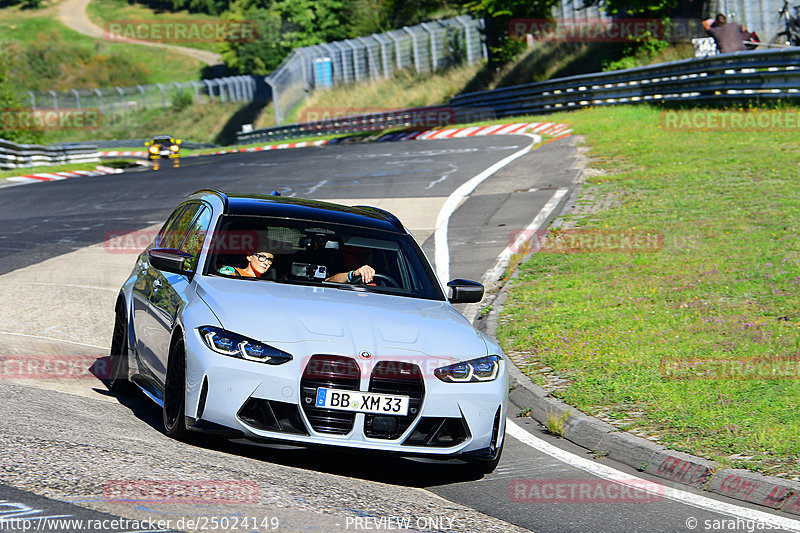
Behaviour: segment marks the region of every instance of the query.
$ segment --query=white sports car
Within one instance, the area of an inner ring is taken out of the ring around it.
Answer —
[[[238,438],[290,442],[294,444],[343,446],[414,456],[464,459],[481,471],[492,472],[499,460],[504,440],[507,391],[506,358],[497,343],[474,328],[450,303],[478,302],[483,297],[483,285],[458,279],[442,286],[417,243],[394,215],[373,207],[355,207],[276,196],[230,195],[212,189],[195,192],[172,213],[151,245],[140,255],[118,298],[111,354],[111,389],[119,392],[134,385],[162,407],[166,434],[181,439],[191,430]]]

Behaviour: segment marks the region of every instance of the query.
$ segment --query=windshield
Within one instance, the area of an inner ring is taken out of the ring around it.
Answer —
[[[369,291],[408,297],[443,300],[444,296],[428,263],[411,237],[405,234],[311,221],[304,221],[228,215],[221,218],[211,242],[205,270],[206,275],[231,277],[247,281],[266,281],[287,284],[328,286],[346,290]],[[367,284],[355,271],[366,265],[374,269],[374,278]]]

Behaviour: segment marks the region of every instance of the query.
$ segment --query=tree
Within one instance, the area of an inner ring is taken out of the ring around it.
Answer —
[[[257,27],[257,39],[249,42],[223,42],[219,46],[223,59],[228,67],[239,73],[264,75],[272,71],[292,49],[347,38],[346,10],[343,0],[275,0],[267,2],[256,0],[238,0],[232,4],[226,18],[233,20],[254,21]]]
[[[525,48],[526,44],[523,39],[510,35],[509,26],[512,20],[521,18],[548,19],[552,18],[552,9],[559,4],[559,0],[469,0],[465,4],[469,11],[485,20],[487,46],[490,53],[489,62],[490,68],[496,69],[504,63],[510,61]]]
[[[678,0],[583,0],[586,7],[597,6],[602,8],[610,15],[648,16],[653,17],[662,16],[666,16],[670,10],[678,6]]]

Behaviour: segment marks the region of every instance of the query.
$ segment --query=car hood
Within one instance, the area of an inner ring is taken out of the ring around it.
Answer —
[[[224,329],[262,341],[284,350],[297,352],[299,347],[291,344],[302,343],[308,345],[299,351],[309,353],[357,354],[365,350],[375,355],[394,356],[424,355],[453,360],[465,360],[487,355],[487,345],[466,318],[445,301],[436,301],[325,287],[302,286],[260,281],[197,276],[195,280],[197,284],[197,293],[217,317]]]

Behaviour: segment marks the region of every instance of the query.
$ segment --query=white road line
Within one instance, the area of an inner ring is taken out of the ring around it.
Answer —
[[[328,183],[328,180],[321,180],[320,182],[310,188],[307,192],[308,195],[311,195],[326,184]]]
[[[570,190],[565,188],[559,188],[553,195],[539,212],[530,224],[522,231],[515,236],[514,242],[510,244],[499,254],[495,263],[483,276],[482,281],[484,287],[488,287],[495,282],[499,280],[507,267],[512,255],[522,249],[522,245],[527,241],[532,239],[553,211],[556,209],[563,198]],[[473,303],[465,306],[463,313],[467,320],[474,321],[480,308],[480,303]],[[539,240],[534,240],[535,245]]]
[[[16,280],[14,281],[0,281],[0,285],[12,285],[16,286],[21,285],[38,285],[63,287],[67,287],[85,289],[105,291],[119,292],[119,289],[113,288],[102,287],[81,285],[60,283],[34,282],[23,280]]]
[[[663,485],[663,496],[668,499],[703,510],[761,523],[772,529],[780,528],[787,531],[800,532],[800,521],[782,517],[761,511],[751,509],[724,502]],[[641,488],[641,479],[603,464],[592,461],[563,450],[540,439],[529,433],[510,419],[506,419],[506,432],[521,442],[564,463],[597,476],[636,488]]]
[[[64,343],[95,348],[103,350],[110,350],[110,346],[100,346],[89,344],[48,337],[12,332],[6,332],[0,331],[0,335],[4,335],[15,336],[45,340],[60,343]]]
[[[538,135],[524,134],[532,139],[531,143],[518,151],[489,167],[460,186],[448,197],[438,214],[435,226],[434,242],[435,250],[434,260],[437,274],[441,282],[445,285],[449,280],[449,263],[448,226],[450,217],[462,201],[481,183],[500,169],[530,151],[531,147],[541,142],[542,138]]]

